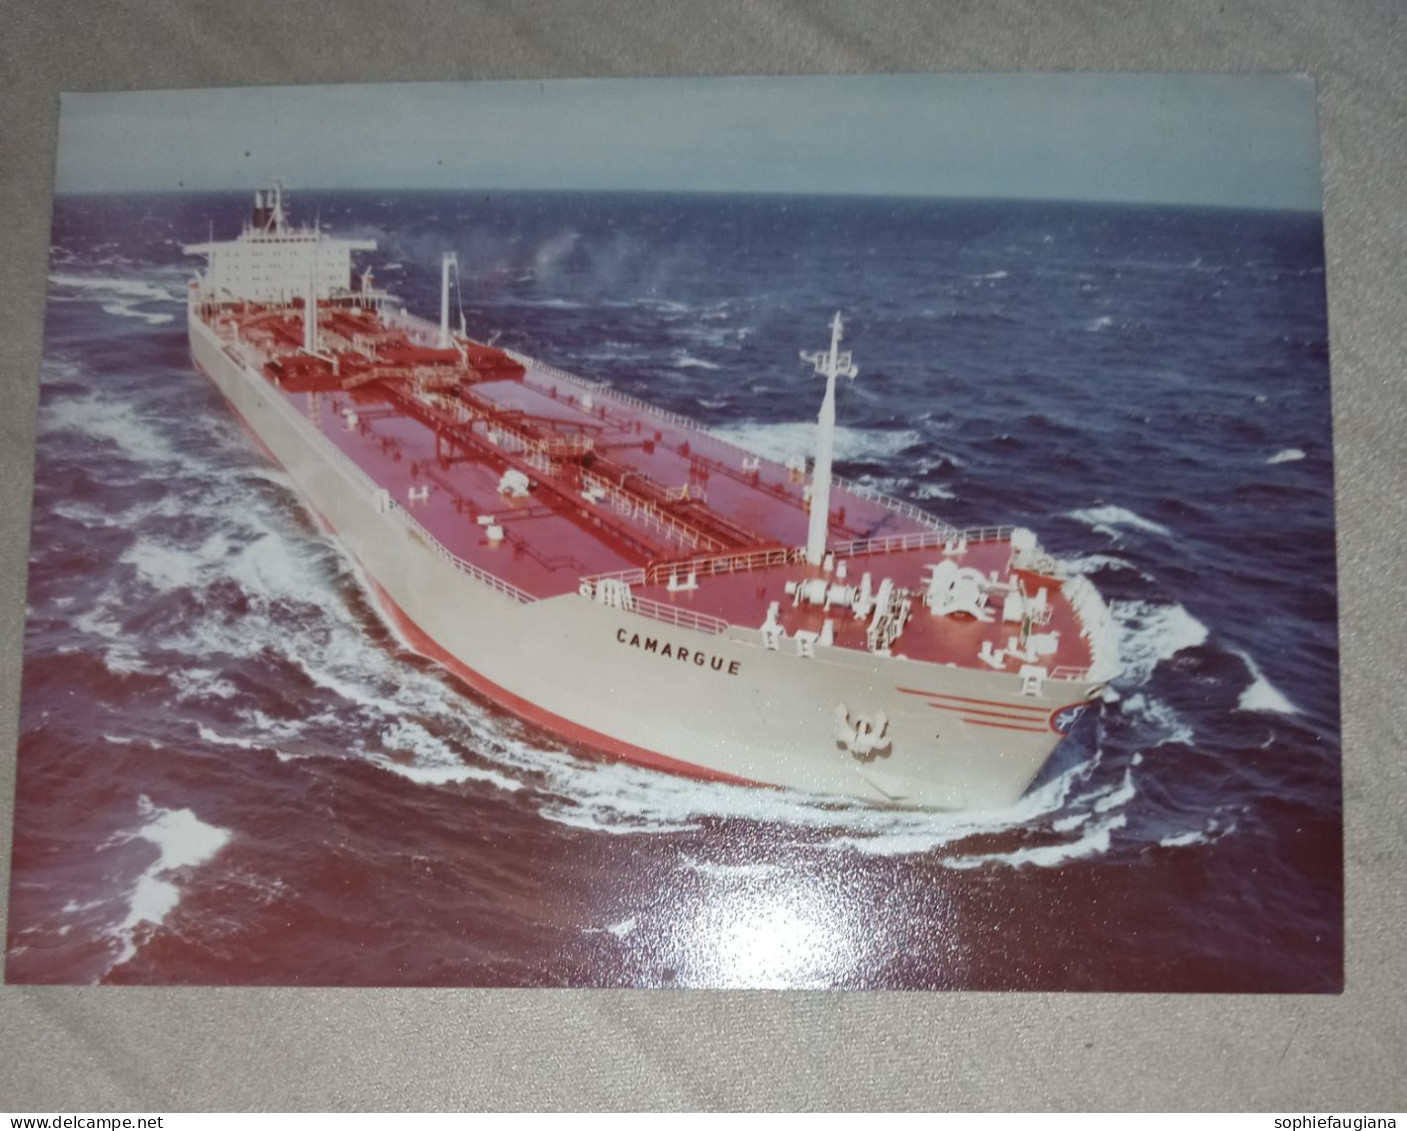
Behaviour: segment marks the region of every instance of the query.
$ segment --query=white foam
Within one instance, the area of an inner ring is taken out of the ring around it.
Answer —
[[[1093,810],[1097,813],[1103,813],[1126,804],[1136,795],[1136,789],[1133,781],[1132,766],[1126,768],[1123,780],[1118,786],[1103,795],[1096,798],[1093,803]]]
[[[1153,744],[1191,744],[1194,736],[1194,731],[1170,705],[1156,698],[1148,696],[1141,691],[1124,698],[1119,705],[1123,714],[1133,717],[1154,732],[1149,740]]]
[[[751,452],[781,463],[795,455],[811,455],[815,449],[817,425],[813,422],[765,423],[744,422],[720,426],[711,430],[713,434]],[[896,455],[908,447],[921,442],[921,436],[911,429],[896,432],[836,426],[834,455],[837,460],[882,460]]]
[[[1092,554],[1080,558],[1066,559],[1066,564],[1070,571],[1079,574],[1087,575],[1102,569],[1113,570],[1131,570],[1140,573],[1135,566],[1125,560],[1107,555]]]
[[[1185,649],[1205,643],[1209,630],[1180,604],[1161,604],[1139,601],[1122,601],[1112,606],[1111,612],[1119,632],[1119,655],[1125,671],[1119,682],[1124,686],[1137,686],[1146,683],[1157,665]]]
[[[1056,819],[1051,822],[1051,830],[1055,832],[1067,832],[1085,823],[1091,818],[1092,814],[1087,812],[1083,812]]]
[[[674,364],[676,368],[684,369],[695,368],[710,371],[715,371],[721,369],[721,365],[695,357],[683,351],[677,351],[674,357]]]
[[[991,272],[974,276],[974,278],[984,280],[999,280],[1008,277],[1008,272],[1005,270],[996,270]]]
[[[123,563],[134,566],[139,576],[145,583],[158,590],[167,592],[199,585],[210,566],[227,562],[230,556],[228,539],[219,532],[211,535],[195,550],[184,550],[145,538],[140,539],[126,550],[119,559]]]
[[[946,500],[952,500],[958,497],[956,493],[948,488],[937,485],[921,485],[913,490],[913,497],[919,500],[939,499]]]
[[[135,955],[139,945],[138,931],[146,925],[159,927],[179,902],[181,892],[172,878],[172,872],[206,863],[230,840],[229,831],[204,823],[189,809],[174,810],[157,807],[144,794],[139,801],[139,812],[145,824],[132,832],[120,834],[108,843],[124,843],[136,839],[145,840],[159,848],[158,857],[137,880],[128,901],[128,914],[114,932],[123,949],[113,965],[120,965]]]
[[[1100,316],[1093,319],[1087,323],[1086,329],[1091,332],[1097,332],[1108,328],[1114,323],[1114,319],[1110,316]]]
[[[197,727],[198,733],[201,739],[212,744],[231,746],[247,750],[255,748],[258,744],[249,739],[221,735],[202,724]]]
[[[133,406],[111,397],[90,396],[78,398],[64,397],[46,403],[41,409],[42,431],[74,431],[112,442],[137,459],[151,461],[172,461],[180,458],[161,433],[143,420]]]
[[[1299,713],[1299,709],[1269,681],[1251,655],[1239,649],[1231,648],[1232,652],[1243,660],[1253,681],[1241,694],[1237,705],[1242,711],[1273,713],[1291,715]]]
[[[1067,516],[1075,519],[1097,530],[1121,527],[1135,529],[1165,537],[1171,537],[1171,532],[1167,527],[1145,518],[1132,511],[1122,507],[1111,505],[1104,505],[1099,507],[1079,509],[1067,512]]]
[[[118,316],[136,318],[152,325],[162,325],[174,322],[175,316],[167,313],[154,313],[141,310],[135,302],[128,300],[118,300],[103,304],[101,309],[106,313]]]
[[[184,305],[184,298],[166,289],[144,281],[106,276],[88,275],[52,274],[47,278],[51,285],[75,289],[99,291],[147,301],[156,301]]]
[[[1306,457],[1306,453],[1302,450],[1295,448],[1288,448],[1277,453],[1266,460],[1267,464],[1272,465],[1302,460]]]
[[[1000,864],[1015,868],[1027,866],[1054,867],[1076,859],[1082,859],[1105,853],[1109,850],[1112,832],[1125,826],[1128,820],[1122,813],[1090,825],[1081,837],[1071,842],[1018,849],[1012,852],[948,858],[943,861],[945,865],[959,869],[970,869],[989,864]]]
[[[1194,831],[1171,835],[1162,838],[1158,841],[1159,845],[1165,847],[1180,847],[1207,843],[1207,838],[1203,833]]]
[[[112,674],[119,675],[144,674],[155,674],[156,672],[138,652],[134,645],[126,644],[116,644],[104,649],[102,658],[105,666]]]
[[[178,667],[167,672],[167,677],[176,688],[180,699],[187,701],[196,701],[213,699],[228,700],[234,698],[238,693],[236,686],[213,670],[190,667]]]
[[[384,750],[411,755],[416,761],[408,763],[386,755],[375,758],[378,765],[419,784],[439,785],[470,780],[486,782],[508,792],[516,792],[523,788],[522,783],[495,770],[468,764],[454,749],[414,721],[400,719],[381,731],[380,740]]]

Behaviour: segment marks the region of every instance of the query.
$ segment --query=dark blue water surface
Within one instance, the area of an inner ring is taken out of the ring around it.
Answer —
[[[181,242],[234,236],[250,195],[64,197],[57,200],[38,459],[7,975],[13,981],[832,986],[1159,990],[1337,991],[1342,983],[1342,882],[1333,495],[1322,231],[1317,215],[1045,203],[556,194],[317,193],[296,199],[295,218],[377,241],[375,277],[421,314],[437,311],[440,253],[458,252],[469,331],[688,415],[767,456],[806,451],[821,389],[797,351],[824,348],[830,314],[841,309],[861,376],[841,390],[838,468],[962,525],[1027,524],[1114,601],[1126,671],[1097,721],[1084,722],[1019,804],[1002,813],[932,814],[689,781],[588,757],[465,694],[449,675],[407,650],[373,610],[360,575],[188,363]]]

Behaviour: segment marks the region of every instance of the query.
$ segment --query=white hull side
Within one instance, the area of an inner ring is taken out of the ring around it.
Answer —
[[[821,793],[945,808],[1002,807],[1018,799],[1062,736],[975,726],[901,688],[1052,712],[1088,698],[1092,685],[1047,681],[1042,696],[1022,696],[1013,674],[954,668],[822,647],[812,659],[765,648],[756,629],[734,627],[716,636],[607,607],[574,593],[526,604],[462,572],[393,509],[378,508],[376,486],[265,381],[226,352],[212,330],[192,313],[189,326],[193,356],[388,598],[430,639],[472,674],[481,690],[548,728],[627,757],[650,753],[708,773]],[[890,720],[891,747],[865,764],[837,745],[833,732],[837,704],[870,718],[882,710]]]

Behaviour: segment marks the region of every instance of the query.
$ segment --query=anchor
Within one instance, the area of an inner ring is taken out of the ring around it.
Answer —
[[[837,704],[834,717],[834,738],[859,760],[867,761],[891,746],[888,717],[882,709],[872,717],[856,716],[853,720],[845,703]]]

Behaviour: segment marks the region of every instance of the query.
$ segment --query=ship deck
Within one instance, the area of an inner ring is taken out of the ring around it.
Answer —
[[[319,354],[305,354],[300,307],[248,304],[210,306],[200,312],[232,354],[258,373],[450,554],[538,599],[576,591],[585,577],[616,574],[630,579],[634,595],[689,616],[757,628],[775,600],[785,637],[820,631],[829,616],[836,646],[867,650],[867,621],[849,611],[794,604],[785,583],[830,575],[788,553],[806,542],[808,475],[744,451],[684,420],[541,364],[458,338],[456,349],[438,350],[433,326],[350,302],[319,309]],[[910,615],[892,651],[915,659],[978,668],[985,640],[999,652],[1020,629],[1009,621],[931,615],[922,603],[926,569],[945,558],[942,542],[958,533],[912,509],[841,483],[832,486],[830,538],[854,583],[865,573],[915,592]],[[1092,661],[1078,618],[1053,578],[1021,577],[1027,593],[1048,589],[1049,621],[1034,631],[1054,635],[1055,649],[1038,661],[1049,668],[1083,669]],[[999,582],[1011,578],[1009,531],[977,533],[953,560]],[[517,471],[532,482],[522,498],[503,490],[505,472]],[[696,588],[677,589],[689,572],[696,573]],[[704,561],[702,570],[669,562]]]

